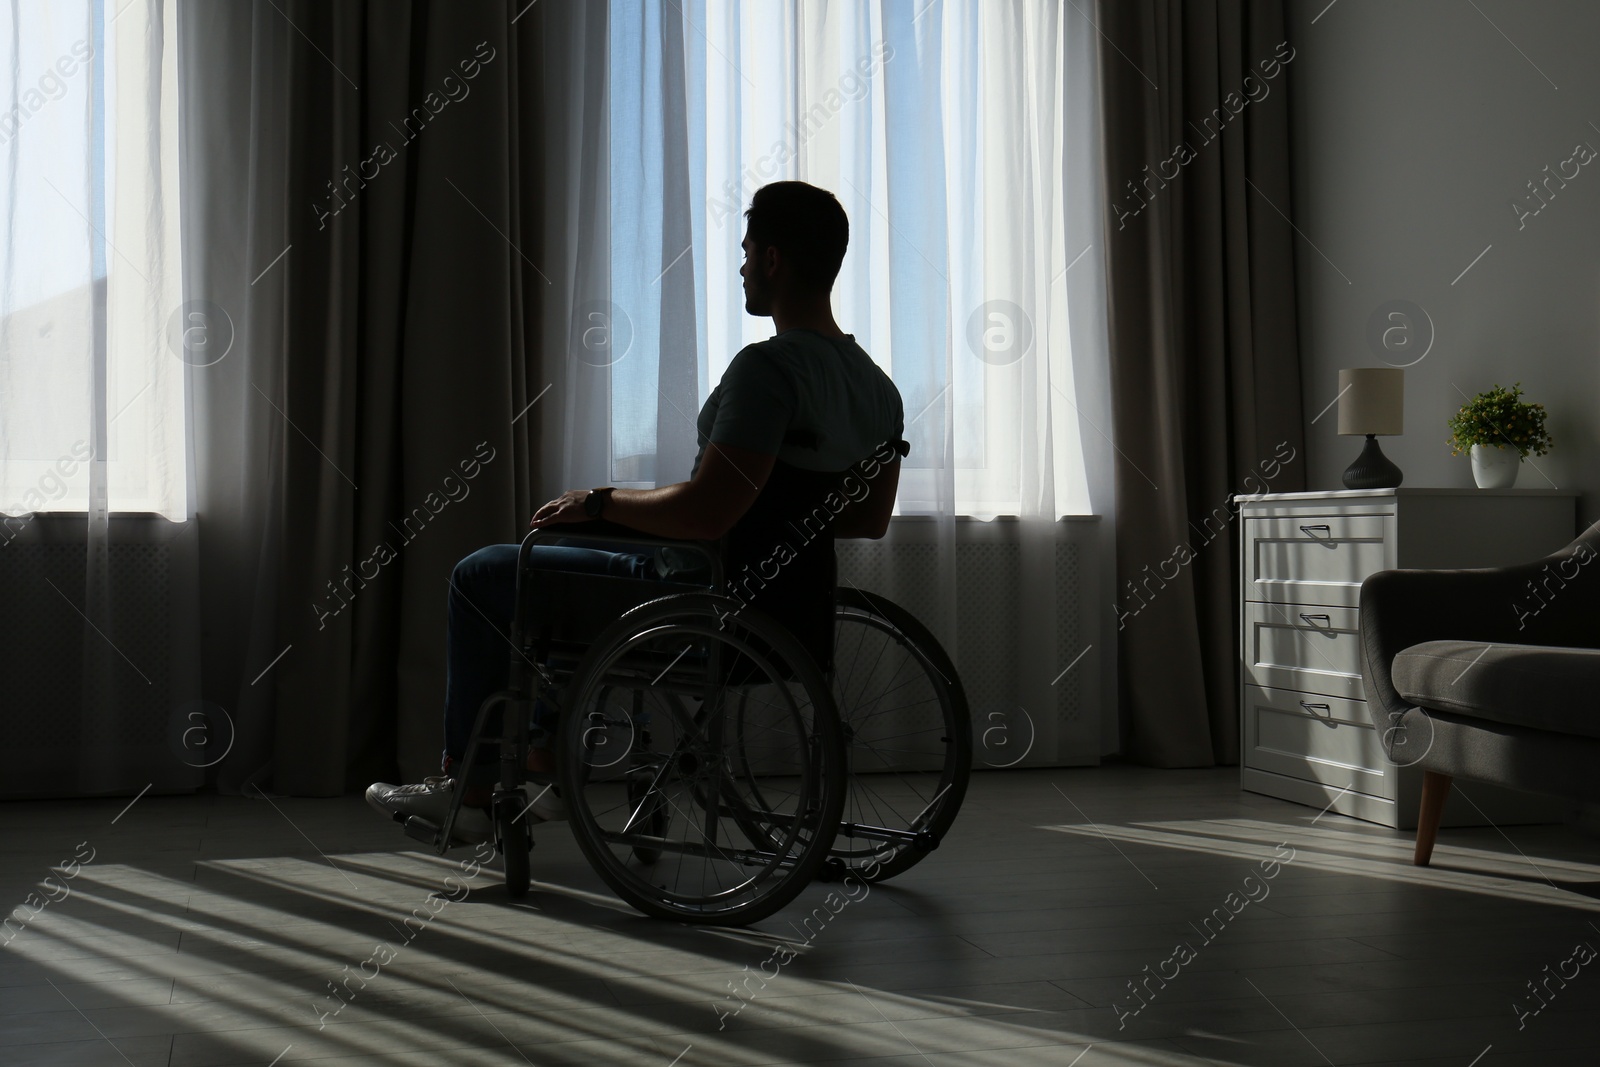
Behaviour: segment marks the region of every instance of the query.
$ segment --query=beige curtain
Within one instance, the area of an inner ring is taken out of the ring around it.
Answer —
[[[1287,38],[1282,0],[1099,0],[1107,195],[1106,226],[1117,503],[1117,601],[1124,754],[1141,763],[1172,767],[1235,763],[1238,758],[1238,529],[1230,493],[1302,490],[1305,476],[1298,355],[1288,116],[1296,53]]]
[[[446,582],[456,561],[486,543],[515,541],[533,507],[532,447],[542,429],[534,364],[546,284],[560,266],[541,262],[544,154],[537,142],[545,100],[545,12],[517,13],[523,4],[316,3],[311,0],[241,0],[183,5],[186,295],[224,308],[237,335],[230,354],[194,377],[194,467],[201,531],[206,696],[232,716],[238,739],[216,773],[225,790],[258,786],[299,795],[336,795],[378,778],[414,780],[438,770],[444,690]]]

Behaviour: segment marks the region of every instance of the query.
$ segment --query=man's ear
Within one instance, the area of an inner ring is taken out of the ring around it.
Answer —
[[[775,278],[781,265],[781,257],[778,248],[774,245],[770,245],[764,250],[763,259],[763,268],[766,277],[770,280]]]

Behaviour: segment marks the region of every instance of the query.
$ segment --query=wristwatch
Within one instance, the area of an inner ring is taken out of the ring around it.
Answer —
[[[586,515],[592,519],[599,519],[607,502],[615,488],[609,486],[590,490],[584,501],[583,506]]]

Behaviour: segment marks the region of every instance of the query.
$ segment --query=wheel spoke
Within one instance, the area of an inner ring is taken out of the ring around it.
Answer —
[[[834,675],[834,689],[850,747],[848,808],[852,822],[913,834],[930,831],[937,837],[947,831],[963,795],[970,762],[971,739],[964,696],[948,667],[940,668],[931,657],[941,657],[936,641],[915,620],[881,598],[841,589],[837,595],[835,665],[847,665]],[[919,861],[924,852],[909,841],[864,837],[837,844],[835,852],[851,868],[873,878],[889,877]]]
[[[691,922],[745,923],[763,917],[787,903],[811,878],[832,843],[844,802],[842,746],[836,712],[826,683],[795,638],[755,615],[725,623],[724,601],[697,593],[671,597],[628,613],[597,639],[571,683],[570,722],[580,729],[585,712],[610,736],[633,722],[633,749],[620,767],[572,767],[566,779],[575,785],[567,803],[577,841],[602,878],[628,902],[649,914]],[[618,714],[631,694],[634,717]],[[830,754],[816,765],[813,745]],[[581,752],[576,739],[569,736],[567,752]],[[609,702],[599,697],[606,687],[618,696]]]

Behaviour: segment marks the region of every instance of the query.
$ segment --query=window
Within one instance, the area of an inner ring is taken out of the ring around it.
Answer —
[[[181,308],[175,0],[122,0],[113,8],[104,0],[17,2],[13,18],[0,23],[0,48],[17,75],[0,85],[0,209],[8,220],[0,240],[0,510],[12,515],[40,511],[143,511],[187,518],[184,360],[200,359],[192,316],[207,310]]]
[[[739,279],[744,209],[755,189],[772,180],[801,179],[834,191],[850,217],[852,242],[833,294],[836,318],[894,379],[903,396],[912,451],[902,475],[899,510],[979,515],[1090,511],[1074,396],[1065,274],[1079,248],[1067,248],[1064,199],[1064,28],[1057,4],[842,3],[744,4],[714,0],[612,0],[610,8],[610,300],[594,321],[608,323],[612,476],[624,484],[666,483],[686,477],[694,449],[694,416],[732,357],[748,343],[770,336],[771,322],[744,314]]]

